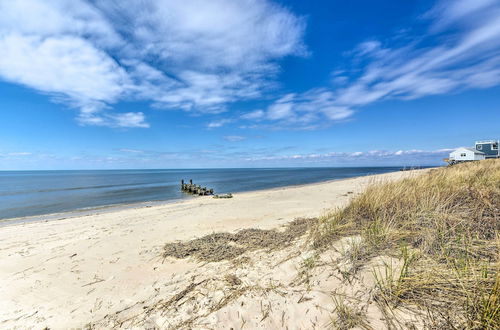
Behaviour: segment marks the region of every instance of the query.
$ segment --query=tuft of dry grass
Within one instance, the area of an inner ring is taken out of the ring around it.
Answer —
[[[311,226],[317,222],[317,219],[297,219],[287,224],[284,231],[255,229],[244,229],[235,233],[214,233],[200,238],[185,242],[179,242],[169,243],[164,246],[162,257],[186,258],[192,256],[202,261],[215,262],[225,260],[231,260],[241,255],[247,251],[262,249],[274,250],[283,248],[290,245],[297,238],[305,234]]]
[[[348,304],[343,296],[337,296],[333,295],[332,298],[335,308],[334,312],[337,316],[334,318],[332,318],[330,326],[332,329],[346,330],[354,328],[363,329],[371,329],[371,327],[367,325],[366,320],[366,313],[361,309],[354,304]]]
[[[487,160],[432,170],[425,174],[395,182],[374,184],[354,199],[346,208],[337,210],[323,217],[313,232],[313,247],[326,250],[336,237],[348,235],[361,235],[365,257],[380,255],[400,255],[404,267],[395,274],[389,269],[387,276],[378,276],[379,293],[386,304],[416,306],[421,310],[427,310],[429,328],[437,325],[452,328],[491,329],[500,328],[499,234],[500,230],[500,160]]]

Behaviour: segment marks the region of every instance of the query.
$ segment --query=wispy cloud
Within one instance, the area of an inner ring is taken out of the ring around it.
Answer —
[[[125,153],[140,154],[144,153],[144,150],[132,149],[126,148],[122,148],[117,151],[119,151]]]
[[[246,139],[246,137],[242,136],[235,135],[232,135],[228,136],[224,136],[223,139],[229,142],[238,142],[242,141]]]
[[[61,0],[52,1],[34,0],[0,0],[0,78],[12,82],[22,84],[49,95],[55,100],[80,110],[78,119],[81,124],[120,127],[149,127],[143,113],[117,113],[111,108],[117,101],[138,99],[153,102],[156,107],[208,113],[221,113],[229,102],[257,97],[271,84],[278,69],[276,61],[286,56],[307,54],[302,41],[305,23],[286,9],[268,0],[215,0],[211,1],[195,0],[178,1],[172,0],[119,1]]]
[[[77,169],[88,168],[177,168],[184,167],[188,168],[204,166],[223,167],[232,166],[248,167],[279,166],[338,166],[409,165],[429,165],[444,164],[442,160],[453,149],[427,150],[400,150],[392,151],[380,150],[349,152],[294,153],[299,148],[295,146],[273,147],[263,147],[241,146],[236,143],[221,145],[212,145],[202,149],[187,149],[180,152],[161,150],[148,150],[124,148],[112,151],[97,153],[87,153],[75,155],[60,155],[50,152],[37,153],[17,152],[0,153],[0,169],[8,169],[73,168]]]
[[[261,119],[265,117],[265,113],[264,111],[259,109],[260,110],[255,110],[244,114],[239,118],[246,120],[257,120]]]
[[[317,123],[322,120],[339,121],[348,118],[353,114],[353,110],[345,106],[340,105],[336,102],[336,98],[333,92],[325,89],[314,89],[305,93],[299,94],[288,94],[278,100],[267,109],[266,117],[270,120],[278,120],[285,124],[302,126]]]
[[[20,157],[25,156],[29,156],[33,154],[30,152],[10,152],[3,155],[6,156],[17,157],[22,156]]]
[[[296,154],[272,156],[252,157],[245,159],[248,161],[279,161],[290,160],[316,162],[327,162],[335,159],[350,160],[364,160],[375,161],[378,159],[386,159],[403,158],[407,159],[412,156],[418,156],[420,160],[424,157],[437,157],[444,156],[454,149],[441,149],[428,151],[424,150],[399,150],[395,151],[377,150],[366,151],[348,152],[311,153],[305,154]]]
[[[305,56],[308,52],[303,42],[306,21],[271,0],[186,0],[102,1],[80,0],[0,0],[0,79],[24,85],[46,94],[54,100],[79,110],[78,120],[81,124],[116,127],[150,127],[143,109],[122,113],[112,107],[118,102],[140,100],[150,102],[155,108],[180,110],[208,114],[221,114],[234,102],[259,98],[269,90],[276,91],[276,77],[280,69],[278,61],[288,56]],[[206,125],[211,129],[239,121],[259,123],[242,127],[312,129],[351,118],[361,107],[388,99],[407,100],[477,88],[485,88],[500,85],[500,3],[496,0],[442,0],[421,17],[421,22],[428,25],[423,34],[406,30],[406,38],[364,41],[348,53],[350,64],[332,72],[331,85],[316,87],[304,92],[289,91],[261,109],[240,115],[232,114]]]
[[[207,128],[219,128],[225,125],[234,121],[235,120],[227,118],[225,119],[221,119],[212,121],[207,124]]]
[[[415,36],[414,41],[402,44],[393,40],[370,40],[360,44],[353,51],[348,53],[352,60],[351,67],[332,73],[334,86],[311,89],[303,93],[285,95],[269,106],[259,119],[265,118],[282,126],[303,126],[308,127],[313,123],[320,123],[326,120],[333,122],[346,119],[355,113],[355,109],[386,99],[410,100],[427,96],[457,92],[468,89],[493,87],[500,84],[500,2],[493,0],[442,0],[421,18],[428,21],[427,34]]]
[[[145,116],[142,112],[113,113],[97,113],[94,111],[86,111],[86,109],[82,109],[80,115],[78,116],[78,120],[83,123],[98,126],[104,126],[120,128],[135,127],[146,128],[150,126],[146,121]]]

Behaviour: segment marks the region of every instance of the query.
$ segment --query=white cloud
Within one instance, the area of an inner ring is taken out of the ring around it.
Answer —
[[[275,121],[279,121],[281,126],[292,126],[298,128],[316,128],[319,122],[328,122],[345,120],[352,115],[354,111],[347,107],[339,104],[335,94],[331,91],[325,88],[318,88],[299,94],[287,94],[268,107],[266,114],[267,119]]]
[[[338,103],[349,107],[363,105],[387,98],[413,99],[429,95],[443,94],[470,88],[483,88],[490,87],[500,84],[500,3],[483,0],[462,0],[458,1],[443,1],[432,11],[436,17],[437,23],[443,19],[456,23],[453,28],[460,30],[451,39],[449,35],[445,42],[429,48],[426,44],[406,45],[399,48],[383,48],[380,43],[374,43],[372,48],[364,47],[365,51],[360,56],[364,56],[369,62],[362,75],[347,87],[338,91]],[[465,17],[459,13],[468,7],[472,11]],[[468,20],[466,28],[462,26],[463,20]],[[435,35],[429,34],[426,39],[433,39]]]
[[[141,112],[116,113],[112,113],[96,114],[93,112],[88,112],[82,111],[78,118],[78,122],[84,125],[105,126],[109,127],[124,128],[148,128],[149,124],[145,120],[145,115]]]
[[[80,124],[119,127],[149,127],[143,112],[121,113],[112,106],[120,101],[139,100],[152,102],[155,107],[220,115],[233,102],[257,98],[274,85],[279,68],[277,61],[287,56],[303,56],[308,54],[303,42],[305,22],[287,9],[269,0],[187,0],[101,1],[79,0],[0,0],[0,79],[21,84],[50,95],[53,100],[79,109],[78,120]],[[309,129],[348,119],[360,107],[386,99],[410,99],[459,91],[472,88],[487,88],[500,84],[500,3],[496,0],[441,0],[422,18],[428,20],[429,30],[413,42],[389,47],[390,42],[372,39],[359,44],[348,56],[353,56],[351,66],[331,73],[333,85],[284,95],[266,108],[241,115],[238,119],[259,121],[258,127],[281,127]],[[221,127],[237,118],[211,122],[208,127]]]
[[[454,23],[458,23],[462,24],[475,21],[479,18],[487,16],[490,14],[490,9],[497,10],[499,9],[494,7],[499,5],[497,0],[459,0],[449,1],[441,0],[434,8],[424,15],[423,17],[435,19],[433,26],[433,30],[436,31],[440,30]]]
[[[85,104],[89,100],[112,102],[118,99],[124,91],[128,79],[125,71],[105,53],[97,49],[91,44],[83,39],[73,37],[43,38],[32,36],[10,34],[0,39],[0,75],[7,80],[27,85],[43,92],[52,93],[66,97],[77,103]]]
[[[118,150],[118,151],[126,153],[139,154],[141,154],[145,152],[142,150],[134,149],[122,148]]]
[[[212,0],[187,0],[179,2],[174,0],[116,1],[56,0],[52,1],[34,0],[0,0],[0,78],[27,86],[52,96],[54,100],[80,109],[79,121],[84,124],[123,127],[147,127],[143,113],[114,113],[111,106],[121,100],[144,100],[153,102],[157,107],[212,113],[224,112],[227,103],[259,96],[272,83],[278,68],[276,61],[286,56],[307,54],[302,42],[305,23],[285,8],[266,0]]]
[[[113,125],[117,127],[141,127],[145,128],[149,127],[149,124],[145,122],[145,115],[141,112],[130,112],[126,113],[115,114],[109,115],[112,120]]]
[[[113,47],[123,43],[121,37],[116,33],[111,25],[105,20],[103,16],[92,4],[82,0],[71,0],[73,1],[61,0],[44,1],[36,0],[17,0],[15,1],[3,0],[0,3],[0,30],[2,34],[18,34],[45,37],[56,37],[62,35],[71,36],[83,36],[90,37],[98,44],[109,47]]]
[[[146,0],[141,2],[131,1],[101,1],[95,5],[111,20],[123,19],[127,22],[118,26],[119,31],[131,36],[134,46],[143,51],[181,65],[193,68],[213,69],[228,68],[240,68],[254,71],[256,65],[266,65],[270,59],[279,58],[304,51],[301,40],[304,23],[285,9],[269,1],[259,0],[243,0],[239,1],[223,0],[206,1],[202,0],[192,0],[182,1],[166,0],[160,1]]]
[[[414,156],[422,159],[428,157],[439,159],[455,149],[439,149],[430,151],[420,150],[402,150],[394,151],[378,150],[350,152],[341,152],[319,153],[299,154],[287,155],[267,156],[246,158],[247,161],[274,161],[295,160],[321,162],[337,159],[348,160],[360,159],[374,161],[378,159],[391,159],[406,158]]]
[[[272,120],[287,119],[293,117],[293,107],[294,105],[292,101],[294,100],[295,96],[294,94],[287,94],[270,106],[269,107],[267,113],[267,117]]]
[[[265,113],[264,111],[259,109],[260,110],[255,110],[244,114],[240,117],[241,119],[250,120],[256,120],[260,119],[264,117]]]
[[[28,152],[13,152],[6,154],[9,156],[28,156],[33,154],[29,152]]]
[[[246,139],[246,137],[242,136],[230,135],[232,136],[226,136],[222,137],[225,138],[223,139],[229,142],[238,142],[242,141]]]
[[[500,2],[495,0],[442,0],[424,17],[431,20],[428,33],[415,41],[396,47],[384,47],[382,41],[372,40],[361,43],[347,55],[352,56],[352,70],[338,70],[332,73],[333,81],[337,86],[312,89],[303,93],[287,94],[269,106],[266,113],[267,119],[278,122],[280,126],[311,127],[320,126],[321,122],[344,120],[353,115],[354,109],[386,99],[401,99],[405,100],[460,91],[467,89],[494,87],[500,84]]]
[[[229,123],[233,122],[233,120],[231,119],[219,119],[221,120],[216,120],[211,122],[207,124],[207,128],[219,128]]]

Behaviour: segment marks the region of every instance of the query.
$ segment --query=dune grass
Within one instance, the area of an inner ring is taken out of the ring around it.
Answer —
[[[372,257],[382,255],[396,256],[402,260],[402,266],[395,270],[388,264],[386,274],[375,274],[377,279],[377,300],[387,308],[411,308],[425,314],[424,322],[427,328],[474,329],[500,329],[500,260],[499,256],[500,208],[500,160],[486,160],[432,170],[425,174],[390,183],[375,183],[355,199],[345,208],[337,210],[323,217],[313,233],[313,246],[318,249],[326,249],[339,237],[350,235],[361,235],[363,256],[367,260]]]

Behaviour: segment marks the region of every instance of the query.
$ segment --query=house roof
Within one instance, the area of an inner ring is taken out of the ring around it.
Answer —
[[[477,150],[474,148],[464,147],[466,148],[462,148],[473,152],[476,154],[486,155],[484,154],[486,153]]]
[[[498,140],[483,140],[481,141],[476,141],[475,144],[490,144],[499,143],[500,141]]]
[[[462,150],[463,151],[468,151],[476,153],[474,154],[485,155],[485,153],[477,150],[475,148],[467,147],[461,147],[456,149],[452,152],[457,152]]]

